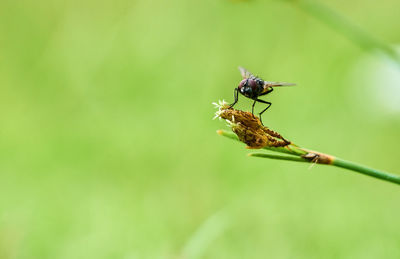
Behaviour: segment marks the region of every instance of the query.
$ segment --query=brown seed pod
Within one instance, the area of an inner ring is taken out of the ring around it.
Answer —
[[[225,104],[221,104],[218,111],[217,116],[224,119],[229,123],[233,130],[242,142],[246,143],[248,148],[255,149],[266,147],[282,147],[287,146],[291,144],[291,142],[285,139],[278,133],[262,125],[258,117],[255,116],[251,113],[238,110],[231,108]]]

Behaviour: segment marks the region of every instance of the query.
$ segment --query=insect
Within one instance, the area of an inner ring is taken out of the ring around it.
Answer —
[[[281,86],[291,86],[296,85],[292,83],[280,82],[275,82],[265,81],[260,78],[255,76],[244,68],[239,66],[239,69],[243,79],[239,84],[238,87],[234,89],[234,102],[229,106],[232,107],[238,102],[238,94],[239,92],[246,97],[254,100],[252,107],[252,113],[254,117],[254,107],[257,102],[263,103],[269,105],[265,109],[260,112],[259,115],[261,123],[262,123],[261,115],[271,106],[271,103],[257,98],[260,96],[266,95],[272,92],[274,87]]]

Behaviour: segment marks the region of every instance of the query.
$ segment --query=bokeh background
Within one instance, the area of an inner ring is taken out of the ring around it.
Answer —
[[[226,127],[224,121],[212,120],[215,110],[211,103],[220,99],[233,101],[233,90],[241,79],[237,66],[241,65],[267,80],[295,82],[299,86],[278,89],[265,98],[274,104],[263,117],[265,124],[299,145],[399,174],[400,108],[400,67],[396,61],[372,46],[364,46],[342,28],[356,24],[369,35],[394,48],[400,41],[399,0],[370,1],[324,0],[324,6],[346,20],[337,20],[319,9],[319,2],[308,2],[306,9],[301,1],[241,1],[217,0],[194,1],[168,0],[67,1],[61,0],[23,1],[1,0],[0,8],[0,258],[270,258],[400,258],[400,190],[398,186],[341,169],[317,165],[310,169],[304,164],[248,157],[244,145],[219,136],[214,131]],[[249,110],[252,102],[241,97],[237,108]]]

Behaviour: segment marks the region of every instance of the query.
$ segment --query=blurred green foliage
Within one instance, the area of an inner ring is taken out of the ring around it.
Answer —
[[[214,112],[211,102],[221,99],[232,100],[234,88],[241,78],[236,66],[242,65],[267,80],[296,82],[298,87],[279,89],[266,98],[274,104],[264,117],[264,123],[296,143],[394,173],[400,173],[397,148],[400,138],[400,113],[385,112],[384,99],[375,100],[376,94],[385,90],[385,85],[353,83],[353,72],[366,55],[374,62],[388,64],[380,56],[364,51],[344,36],[318,21],[289,1],[186,1],[178,0],[162,1],[126,0],[108,1],[23,1],[1,0],[0,8],[0,258],[339,258],[400,258],[400,190],[397,186],[335,168],[316,166],[309,170],[307,165],[246,157],[245,147],[214,134],[216,129],[224,127],[224,123],[211,120]],[[325,3],[384,42],[395,43],[400,41],[400,27],[398,21],[399,1],[348,1],[330,0]],[[240,98],[238,108],[249,109],[251,101]],[[361,71],[360,83],[366,81],[373,71]]]

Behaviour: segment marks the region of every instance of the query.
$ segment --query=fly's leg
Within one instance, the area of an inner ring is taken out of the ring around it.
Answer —
[[[234,91],[234,102],[228,107],[231,108],[238,102],[238,88],[235,88]]]
[[[252,106],[252,113],[253,117],[255,117],[254,114],[254,107],[257,101],[257,99],[255,99]]]
[[[260,96],[266,95],[267,94],[273,91],[273,90],[272,86],[271,88],[266,91],[266,92],[259,95]]]
[[[273,91],[274,89],[272,87],[264,94],[267,94]]]
[[[261,112],[259,114],[261,124],[263,125],[262,121],[261,116],[272,104],[272,103],[259,99],[254,100],[256,101],[267,104],[268,106]]]

